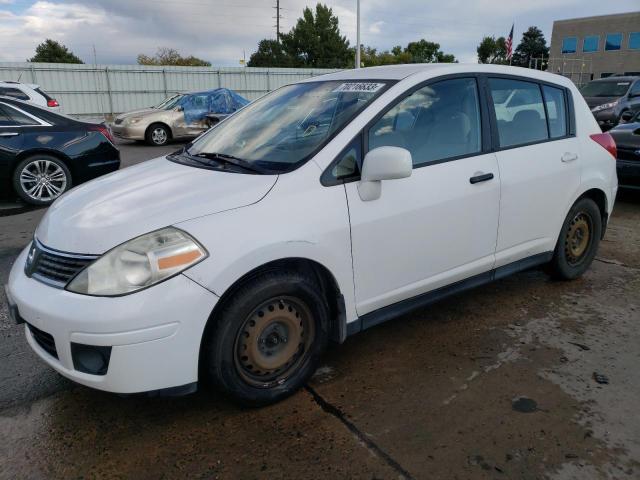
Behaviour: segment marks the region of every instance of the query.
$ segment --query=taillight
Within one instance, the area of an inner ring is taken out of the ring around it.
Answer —
[[[590,135],[590,138],[600,145],[612,155],[615,160],[617,157],[617,148],[613,137],[608,133],[599,133]]]
[[[51,99],[47,100],[47,106],[50,107],[58,107],[59,105],[59,103],[54,99]]]
[[[91,126],[89,129],[93,131],[96,131],[102,134],[106,139],[115,144],[114,138],[109,128],[103,125],[94,125],[96,126]]]

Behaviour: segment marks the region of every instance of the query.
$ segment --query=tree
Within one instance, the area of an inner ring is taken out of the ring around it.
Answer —
[[[273,67],[303,67],[326,68],[344,68],[353,64],[354,50],[349,48],[349,43],[346,38],[340,34],[338,18],[328,6],[318,3],[315,8],[315,12],[309,8],[305,8],[302,17],[298,19],[296,24],[289,32],[280,34],[280,43],[276,40],[265,39],[259,42],[258,50],[251,55],[248,66]]]
[[[338,17],[334,15],[332,9],[319,3],[315,7],[315,13],[308,7],[304,9],[302,18],[299,18],[296,24],[289,33],[280,35],[284,50],[293,58],[294,66],[322,68],[342,68],[352,65],[353,57],[350,51],[348,39],[340,34]]]
[[[38,45],[35,50],[35,55],[27,61],[31,62],[60,63],[67,63],[80,64],[84,63],[81,59],[74,54],[64,45],[54,40],[48,39]]]
[[[191,55],[187,57],[181,56],[177,50],[171,48],[163,47],[158,49],[155,55],[151,57],[144,54],[139,54],[137,58],[138,65],[161,65],[184,66],[211,66],[211,63]]]
[[[416,42],[410,42],[404,50],[404,53],[409,53],[411,59],[409,63],[454,63],[456,60],[453,54],[446,54],[441,51],[438,43],[426,41],[424,38]]]
[[[501,64],[508,64],[506,41],[504,37],[500,37],[498,38],[486,36],[483,39],[477,49],[478,63]]]
[[[284,49],[282,44],[276,40],[268,39],[264,39],[259,42],[258,50],[251,55],[248,64],[251,67],[292,67],[294,60]]]
[[[514,52],[512,61],[513,65],[524,67],[530,67],[535,65],[536,59],[539,63],[541,58],[544,58],[542,69],[546,69],[546,64],[548,60],[549,52],[546,41],[542,32],[539,28],[533,26],[523,33],[522,40]]]

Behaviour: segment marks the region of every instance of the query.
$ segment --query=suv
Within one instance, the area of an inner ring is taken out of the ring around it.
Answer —
[[[39,85],[33,84],[26,84],[10,81],[0,81],[0,96],[4,96],[16,98],[16,99],[33,103],[49,109],[53,111],[59,111],[60,107],[59,103],[42,90]]]
[[[609,134],[602,132],[573,83],[564,77],[528,69],[494,65],[414,64],[342,71],[284,86],[246,106],[177,152],[123,170],[70,191],[55,202],[43,218],[30,245],[19,256],[12,269],[7,290],[12,318],[25,323],[28,342],[41,358],[60,373],[85,385],[112,392],[129,393],[169,389],[173,393],[194,391],[198,382],[209,381],[242,403],[260,405],[283,399],[304,384],[314,372],[330,339],[341,343],[349,336],[454,293],[545,263],[555,277],[568,280],[581,276],[592,263],[612,210],[617,190],[615,146]],[[514,114],[503,101],[518,91]]]
[[[613,127],[619,123],[622,115],[628,112],[640,111],[640,77],[634,76],[613,76],[596,80],[590,82],[581,89],[581,92],[596,119],[603,130],[607,130]]]

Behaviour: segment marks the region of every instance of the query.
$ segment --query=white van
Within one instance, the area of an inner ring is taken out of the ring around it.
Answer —
[[[38,227],[32,243],[20,255],[12,269],[7,290],[13,317],[26,325],[27,340],[42,359],[67,378],[95,388],[124,394],[167,389],[174,393],[192,391],[198,382],[209,381],[242,403],[258,405],[276,401],[294,392],[311,377],[329,340],[337,341],[445,296],[544,263],[558,279],[576,279],[590,266],[611,213],[617,189],[615,146],[609,134],[603,134],[575,86],[565,77],[527,69],[487,65],[430,64],[381,67],[339,72],[285,86],[247,106],[176,153],[116,172],[69,191],[51,206]],[[500,116],[496,116],[495,99],[515,98],[514,91],[527,100]]]

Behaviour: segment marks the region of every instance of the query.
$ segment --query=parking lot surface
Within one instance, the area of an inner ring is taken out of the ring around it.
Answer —
[[[27,346],[22,327],[9,324],[3,293],[0,305],[0,478],[425,478],[462,479],[507,478],[530,479],[640,478],[640,417],[637,413],[640,394],[640,194],[621,194],[595,262],[584,277],[574,282],[555,282],[540,270],[528,271],[457,296],[356,335],[328,352],[321,368],[306,388],[278,405],[257,409],[241,409],[209,389],[181,398],[120,397],[71,384],[40,362]],[[0,218],[0,282],[5,284],[12,261],[30,240],[44,209]],[[172,151],[180,145],[158,149],[136,144],[122,145],[123,167]]]

